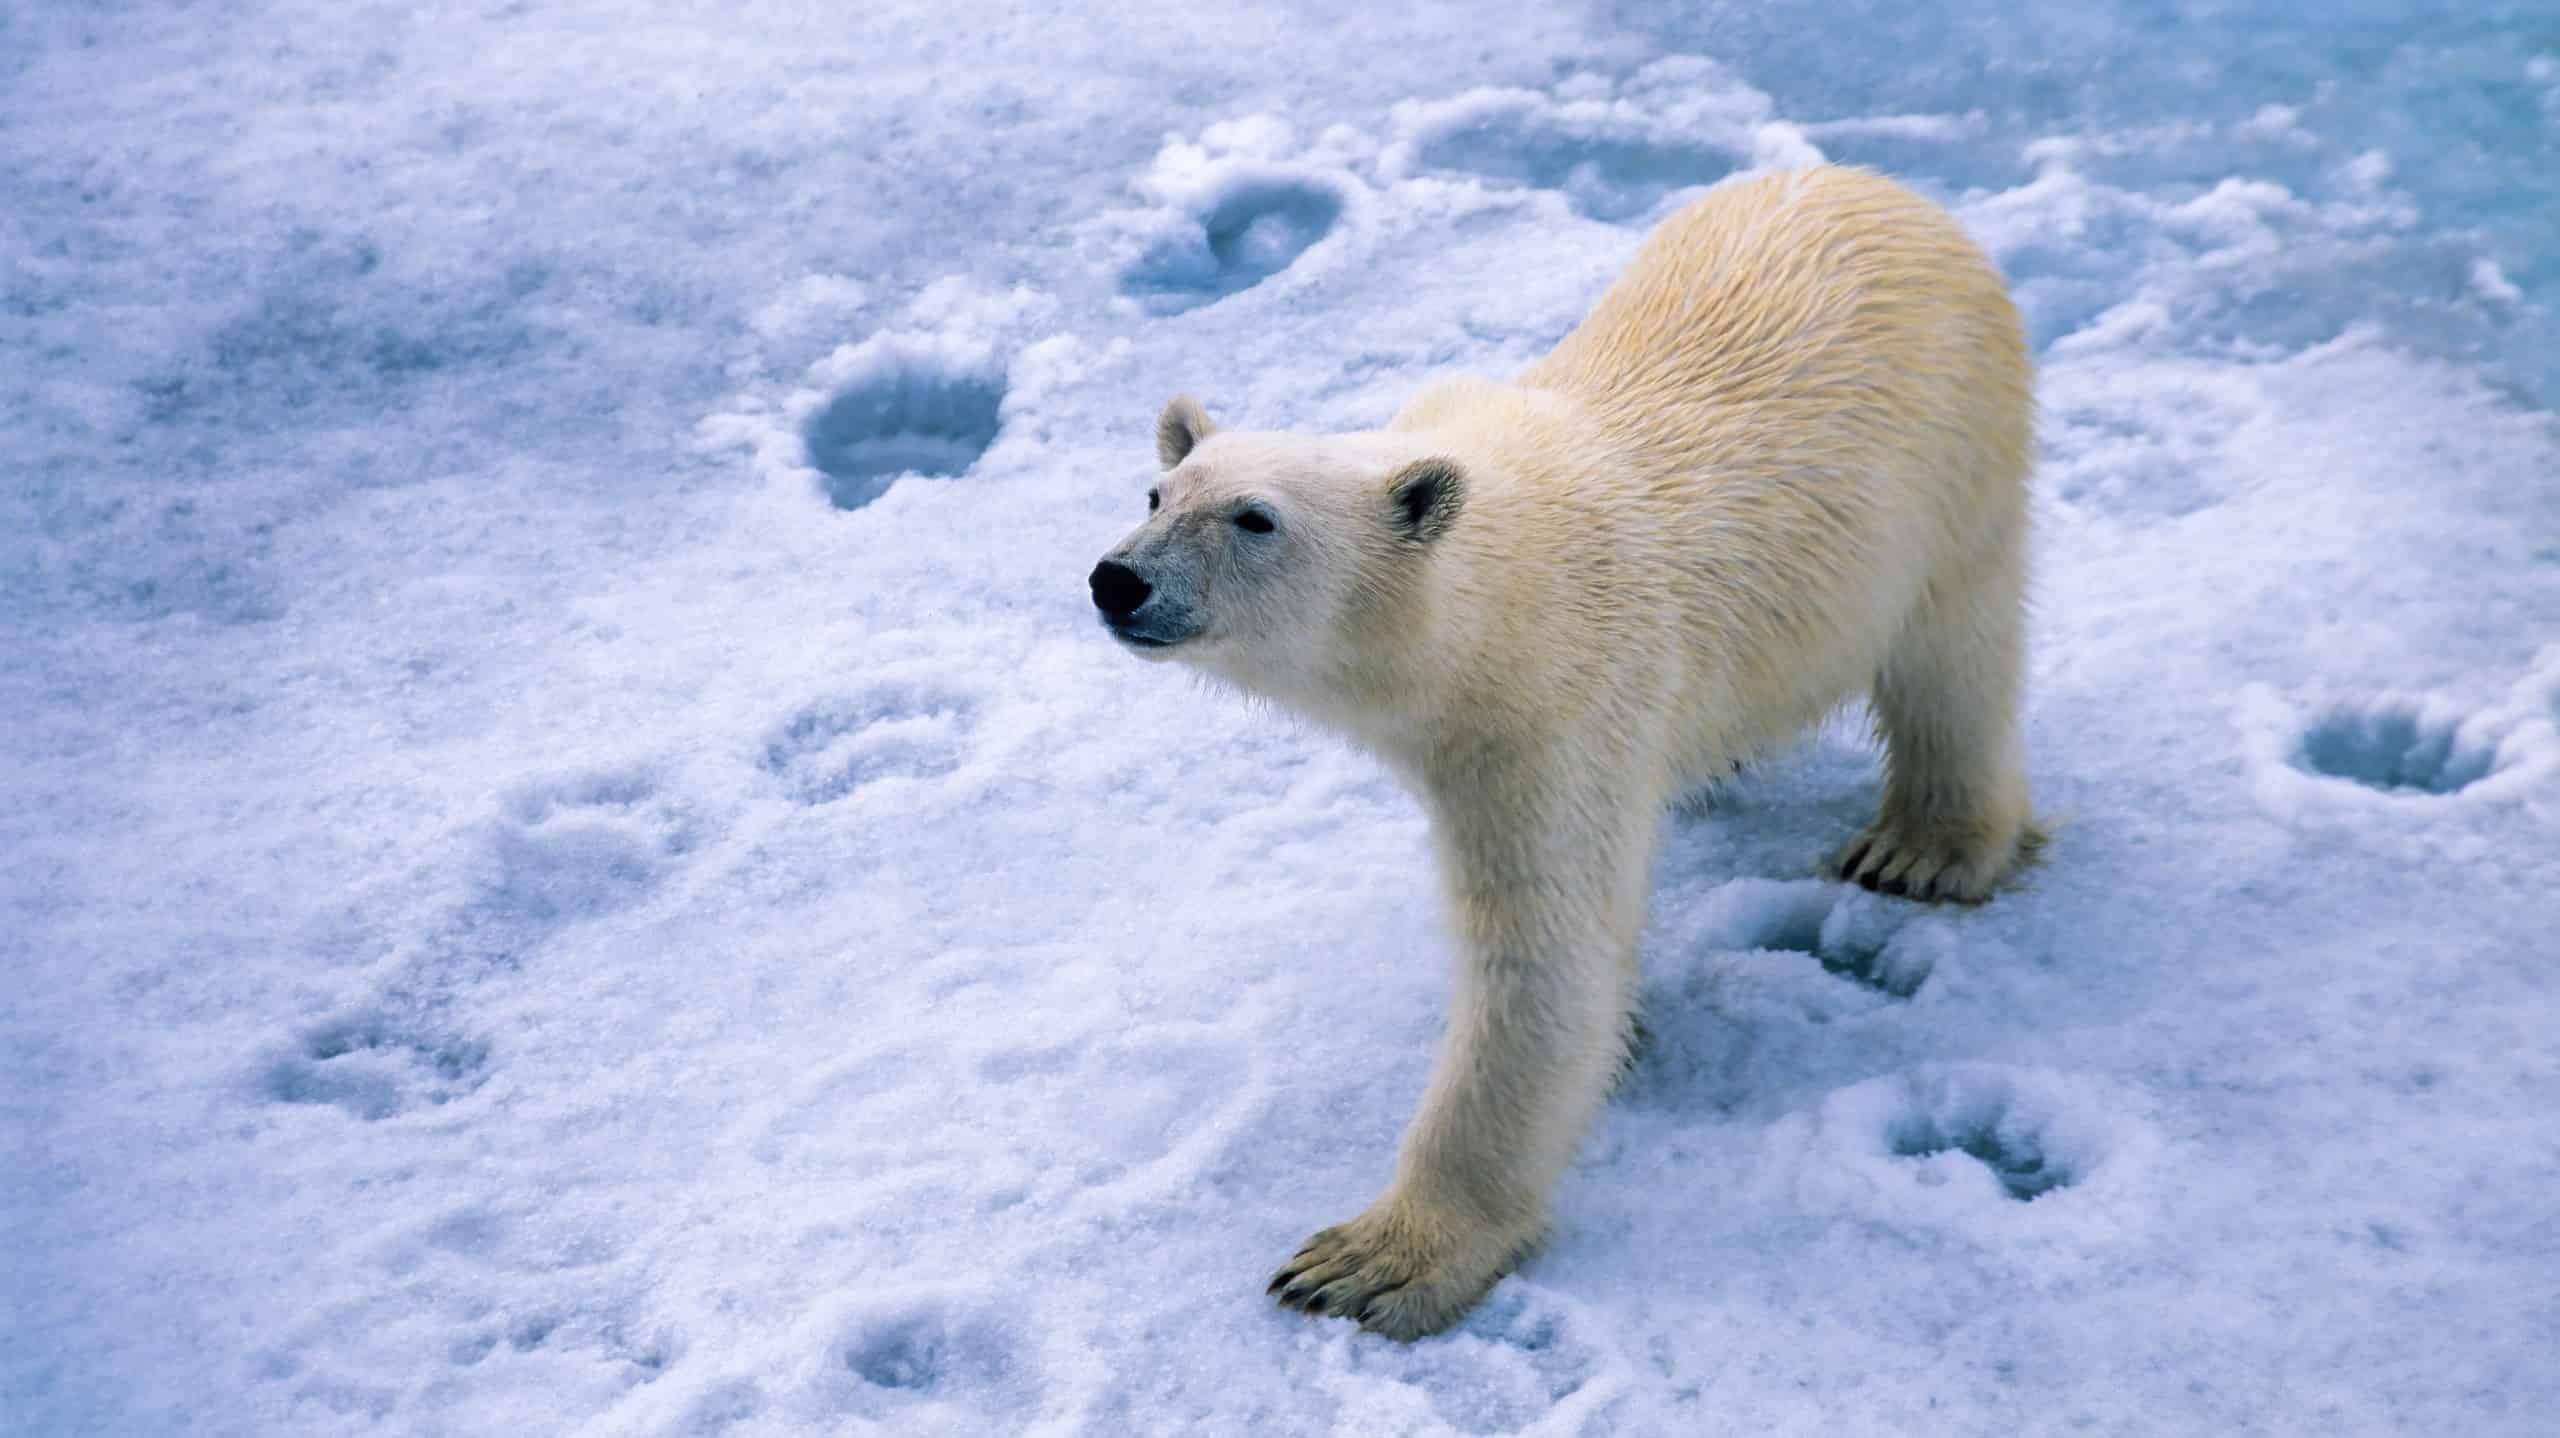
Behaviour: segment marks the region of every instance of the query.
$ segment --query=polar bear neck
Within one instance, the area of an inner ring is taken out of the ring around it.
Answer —
[[[1364,585],[1372,598],[1346,616],[1325,672],[1273,698],[1371,748],[1410,774],[1429,767],[1432,755],[1490,732],[1521,732],[1537,724],[1527,712],[1551,704],[1559,692],[1589,692],[1597,675],[1657,649],[1627,633],[1632,598],[1640,630],[1645,598],[1622,584],[1630,548],[1643,542],[1604,508],[1586,509],[1606,473],[1624,462],[1586,406],[1563,393],[1474,377],[1439,380],[1416,396],[1376,438],[1380,449],[1453,459],[1465,474],[1464,505],[1451,527],[1420,553],[1385,552]],[[1576,638],[1563,645],[1521,642],[1522,635],[1560,630]]]

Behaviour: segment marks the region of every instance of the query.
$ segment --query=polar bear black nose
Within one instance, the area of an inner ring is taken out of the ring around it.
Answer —
[[[1152,585],[1128,567],[1116,561],[1104,560],[1092,571],[1089,581],[1094,603],[1107,617],[1120,618],[1130,615],[1146,602],[1152,591]]]

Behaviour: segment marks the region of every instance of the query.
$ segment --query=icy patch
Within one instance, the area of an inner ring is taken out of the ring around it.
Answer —
[[[1821,155],[1794,127],[1777,121],[1769,98],[1703,58],[1675,57],[1654,62],[1621,82],[1590,74],[1573,78],[1548,91],[1486,88],[1438,101],[1401,103],[1393,114],[1399,139],[1381,157],[1381,170],[1393,178],[1416,173],[1462,173],[1502,186],[1557,192],[1578,212],[1602,221],[1625,222],[1649,216],[1671,195],[1704,187],[1738,170],[1814,163]]]
[[[2476,252],[2455,236],[2417,238],[2419,214],[2378,153],[2322,168],[2303,163],[2290,145],[2260,144],[2276,174],[2225,174],[2198,193],[2146,191],[2119,181],[2125,172],[2202,143],[2199,137],[2173,126],[2159,136],[2058,137],[2030,143],[2024,152],[2036,175],[2027,183],[1960,198],[1956,212],[2008,276],[2034,345],[2066,354],[2128,310],[2146,316],[2139,333],[2110,332],[2102,343],[2177,335],[2183,350],[2253,355],[2296,350],[2336,339],[2355,322],[2383,325],[2395,338],[2431,336],[2427,345],[2474,348],[2495,340],[2507,309],[2474,283]],[[2426,272],[2430,282],[2413,285],[2412,272]]]
[[[1848,117],[1802,123],[1801,133],[1820,148],[1826,161],[1875,169],[1926,189],[1934,179],[1957,188],[1993,185],[2009,165],[1992,159],[1987,140],[1994,128],[1984,111],[1974,110],[1960,114],[1922,113]]]
[[[2127,276],[2154,273],[2181,280],[2189,273],[2184,258],[2154,224],[2154,204],[2145,197],[2099,184],[2054,160],[2029,184],[2005,190],[1967,206],[1960,215],[2001,268],[2026,322],[2031,342],[2039,349],[2092,323],[2108,311],[2142,296]]]

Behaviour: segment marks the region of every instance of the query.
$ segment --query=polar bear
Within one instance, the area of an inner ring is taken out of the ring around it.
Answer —
[[[1091,595],[1110,634],[1141,658],[1179,661],[1336,730],[1379,755],[1425,805],[1460,955],[1452,1009],[1433,1073],[1384,1195],[1355,1219],[1315,1234],[1271,1281],[1282,1303],[1409,1339],[1455,1322],[1543,1231],[1551,1192],[1624,1055],[1652,852],[1665,807],[1683,792],[1866,692],[1888,749],[1880,813],[1832,859],[1834,874],[1915,899],[1982,900],[2035,846],[2018,731],[2032,397],[2021,322],[1994,267],[1944,211],[1875,173],[1820,166],[1724,185],[1664,220],[1577,330],[1509,383],[1463,377],[1430,384],[1379,432],[1309,435],[1221,430],[1188,398],[1163,411],[1149,517],[1090,572]]]

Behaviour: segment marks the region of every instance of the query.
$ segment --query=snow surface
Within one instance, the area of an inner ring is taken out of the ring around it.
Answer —
[[[2560,424],[2560,35],[2547,4],[1769,4],[1712,8],[789,5],[236,3],[0,7],[0,1145],[0,1430],[10,1434],[1615,1433],[2546,1433],[2560,1431]],[[1846,722],[1667,821],[1645,956],[1648,1044],[1560,1191],[1554,1240],[1452,1334],[1404,1348],[1274,1308],[1262,1281],[1300,1238],[1371,1197],[1422,1082],[1449,970],[1415,805],[1361,756],[1112,650],[1086,612],[1084,570],[1141,513],[1154,412],[1177,389],[1261,427],[1367,424],[1437,373],[1516,367],[1567,329],[1665,207],[1730,173],[1824,156],[1888,167],[1950,202],[2012,275],[2042,356],[2041,552],[2030,751],[2059,838],[2027,883],[1979,911],[1919,910],[1812,877],[1874,802],[1875,756]]]

